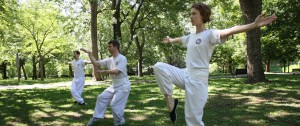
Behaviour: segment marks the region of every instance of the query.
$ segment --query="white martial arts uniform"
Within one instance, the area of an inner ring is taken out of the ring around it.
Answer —
[[[84,103],[84,100],[81,95],[82,95],[83,90],[85,82],[85,75],[84,70],[85,62],[81,59],[77,60],[74,60],[72,63],[74,70],[74,76],[71,87],[71,93],[74,99],[79,103]]]
[[[163,63],[159,62],[155,64],[154,69],[155,76],[161,91],[165,94],[172,95],[173,93],[173,84],[182,89],[185,89],[185,117],[187,126],[204,126],[202,119],[203,113],[203,109],[206,103],[208,96],[208,86],[209,68],[209,64],[215,45],[219,43],[224,43],[225,41],[220,39],[220,32],[217,30],[206,30],[200,33],[193,33],[186,36],[181,37],[182,42],[184,47],[187,47],[186,64],[186,68],[182,69]]]
[[[130,91],[130,84],[127,73],[127,61],[126,57],[120,54],[119,54],[115,57],[111,57],[103,60],[99,60],[98,62],[101,66],[102,67],[106,67],[110,70],[117,69],[121,72],[118,74],[110,74],[110,75],[112,79],[112,85],[105,89],[102,93],[98,95],[94,112],[93,117],[98,118],[104,118],[105,113],[107,109],[107,108],[109,104],[112,108],[114,123],[115,125],[124,124],[125,122],[124,115],[124,111],[126,104]]]

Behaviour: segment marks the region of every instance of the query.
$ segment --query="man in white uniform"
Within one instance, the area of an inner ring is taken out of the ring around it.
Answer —
[[[224,43],[226,38],[231,35],[238,33],[249,31],[269,24],[277,18],[275,15],[269,16],[259,15],[254,22],[249,24],[238,26],[233,27],[228,29],[218,30],[212,30],[206,29],[204,24],[210,21],[211,10],[210,7],[202,3],[198,3],[193,5],[191,10],[190,17],[192,25],[196,27],[196,33],[193,33],[186,36],[175,38],[170,38],[168,37],[163,39],[163,43],[180,43],[187,48],[186,61],[186,69],[180,69],[171,65],[159,62],[155,64],[154,69],[155,76],[161,91],[164,95],[167,105],[167,107],[170,113],[170,118],[173,123],[176,121],[177,117],[176,112],[176,108],[178,103],[178,99],[172,98],[173,90],[173,84],[182,89],[185,89],[185,118],[187,126],[204,126],[202,119],[203,113],[203,109],[206,103],[208,96],[208,86],[209,68],[209,64],[215,45]]]
[[[84,49],[80,49],[82,50],[88,54],[93,64],[99,65],[99,66],[103,67],[107,67],[108,70],[100,70],[98,71],[102,74],[109,74],[112,79],[112,85],[105,89],[102,93],[98,95],[94,112],[93,116],[89,121],[87,125],[87,126],[91,126],[94,122],[100,119],[103,119],[108,106],[109,105],[111,106],[113,114],[114,124],[116,126],[125,124],[124,113],[124,111],[126,104],[130,91],[130,83],[128,79],[127,70],[127,58],[121,54],[119,52],[119,42],[116,40],[111,40],[108,44],[108,49],[112,57],[97,61],[93,56],[92,57],[91,51]]]
[[[74,60],[72,62],[73,67],[74,71],[74,76],[71,87],[71,92],[72,96],[75,100],[74,103],[78,103],[80,105],[85,105],[84,99],[83,99],[81,95],[82,95],[83,90],[85,82],[85,76],[84,67],[86,64],[86,62],[78,57],[80,57],[80,52],[78,51],[74,51],[73,54]]]

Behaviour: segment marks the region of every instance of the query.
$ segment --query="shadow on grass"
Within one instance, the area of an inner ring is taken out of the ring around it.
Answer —
[[[234,125],[261,126],[269,125],[280,126],[287,126],[300,125],[299,118],[300,118],[299,105],[300,100],[299,96],[300,83],[298,78],[292,77],[271,76],[270,83],[248,84],[244,84],[245,78],[231,79],[221,79],[223,78],[210,79],[209,94],[209,98],[204,111],[203,120],[207,126],[230,126]],[[80,106],[73,103],[69,88],[64,87],[48,89],[9,90],[2,90],[0,93],[0,126],[13,125],[28,125],[32,126],[39,125],[73,125],[81,126],[85,125],[92,116],[94,109],[97,95],[103,91],[109,85],[98,85],[96,86],[86,86],[83,95],[87,104],[86,106]],[[178,119],[176,123],[172,124],[169,120],[168,114],[163,97],[156,83],[141,83],[132,85],[131,91],[125,111],[126,126],[167,126],[171,125],[180,126],[185,126],[184,111],[184,90],[174,90],[174,97],[179,98],[179,104],[177,112]],[[109,106],[105,119],[95,123],[95,125],[111,126],[113,123],[111,108]]]
[[[240,79],[211,79],[210,88],[210,97],[207,104],[205,109],[206,115],[204,116],[204,120],[208,120],[206,124],[229,125],[262,125],[283,126],[287,126],[300,125],[300,120],[299,122],[300,114],[299,110],[300,104],[299,90],[300,88],[300,79],[294,76],[290,76],[270,75],[272,76],[267,76],[270,81],[266,83],[249,84],[243,83],[246,79],[244,78]],[[208,118],[216,118],[213,120]],[[224,115],[219,117],[218,115]]]
[[[10,85],[8,86],[19,85],[26,85],[41,84],[45,84],[54,83],[63,82],[72,81],[72,78],[45,78],[45,80],[44,81],[38,80],[33,80],[29,79],[27,80],[21,79],[19,83],[18,80],[19,79],[10,79],[0,80],[0,86],[6,86]]]
[[[31,126],[38,125],[68,125],[72,122],[80,122],[86,119],[81,117],[85,114],[80,110],[88,110],[87,106],[79,106],[73,105],[72,101],[70,98],[71,96],[69,91],[64,89],[35,89],[31,90],[11,90],[0,93],[6,93],[1,95],[1,103],[4,107],[1,107],[1,116],[4,117],[0,122],[0,125],[9,125],[26,124]]]
[[[80,106],[73,103],[70,92],[68,88],[46,89],[11,90],[5,90],[0,93],[1,116],[0,123],[1,126],[12,125],[21,125],[23,124],[32,126],[39,125],[85,125],[92,116],[94,109],[97,95],[103,91],[108,85],[101,85],[99,86],[86,86],[83,95],[87,104],[86,106]],[[125,111],[126,122],[125,126],[140,125],[150,126],[157,125],[170,125],[171,123],[169,120],[164,101],[163,102],[162,96],[156,84],[132,84],[132,88]],[[106,116],[107,119],[96,122],[95,125],[102,125],[109,126],[113,125],[113,121],[111,109],[109,106]],[[182,114],[176,125],[184,125],[183,104],[178,109],[178,114]]]

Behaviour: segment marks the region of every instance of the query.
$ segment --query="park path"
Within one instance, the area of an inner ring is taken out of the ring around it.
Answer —
[[[0,90],[15,89],[36,89],[34,88],[44,89],[60,87],[70,87],[72,83],[72,81],[68,81],[66,82],[51,83],[47,84],[40,84],[24,85],[18,85],[4,86],[0,86]],[[98,85],[107,84],[111,84],[111,81],[100,81],[86,80],[85,83],[85,85]],[[154,80],[138,80],[134,81],[129,81],[132,83],[153,83],[156,81]]]

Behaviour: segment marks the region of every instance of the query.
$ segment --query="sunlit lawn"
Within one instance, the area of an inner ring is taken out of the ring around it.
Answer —
[[[28,80],[26,80],[23,78],[20,79],[20,81],[19,83],[17,78],[13,78],[15,79],[4,79],[6,80],[1,79],[0,82],[0,86],[16,85],[26,85],[41,84],[47,84],[52,83],[63,82],[72,81],[72,78],[45,78],[45,80],[43,81],[39,80],[41,79],[36,80],[32,80],[30,77]]]
[[[71,76],[70,78],[45,78],[44,81],[39,80],[41,79],[35,80],[31,80],[33,79],[29,78],[26,80],[23,78],[20,79],[20,83],[17,78],[9,79],[0,79],[0,86],[12,86],[25,85],[42,84],[48,84],[62,82],[68,82],[72,81],[72,80]],[[153,76],[146,76],[142,78],[135,76],[130,76],[130,81],[145,81],[143,80],[151,81],[156,81],[154,80],[153,80]],[[90,77],[86,77],[87,82],[88,81],[93,79]],[[110,80],[109,78],[106,80]]]
[[[205,108],[203,120],[207,126],[287,126],[300,125],[300,77],[291,75],[266,75],[271,82],[270,83],[250,84],[245,84],[245,78],[218,78],[210,79],[209,90],[209,98]],[[86,125],[93,112],[97,95],[105,89],[108,85],[99,85],[97,86],[86,86],[83,93],[85,99],[88,104],[85,106],[81,106],[73,104],[73,100],[70,93],[69,87],[63,87],[47,89],[8,90],[0,90],[0,126],[11,125],[22,125],[26,126],[43,125],[59,126],[62,125]],[[136,83],[132,84],[132,88],[125,112],[126,126],[133,126],[137,125],[148,126],[168,126],[173,124],[169,120],[167,110],[162,96],[156,83],[148,82],[144,83]],[[178,119],[174,126],[185,126],[184,113],[184,90],[175,89],[174,96],[180,98],[179,106],[177,111]],[[109,126],[114,125],[110,107],[106,115],[106,119],[98,122],[94,125],[100,125]],[[145,79],[153,81],[155,79],[149,76]],[[136,80],[136,78],[131,78],[131,80]]]

